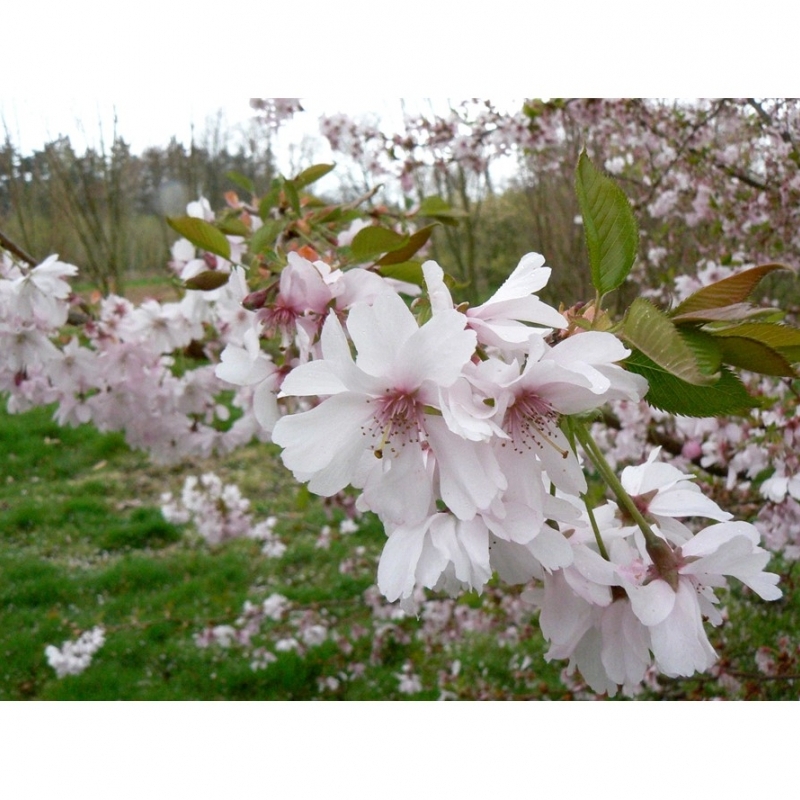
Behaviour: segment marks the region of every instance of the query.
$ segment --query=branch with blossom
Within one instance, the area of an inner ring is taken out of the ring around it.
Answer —
[[[278,444],[284,465],[312,492],[330,498],[349,486],[358,490],[357,509],[378,515],[387,537],[378,568],[378,586],[387,599],[411,610],[420,589],[481,592],[494,576],[506,584],[526,585],[550,648],[546,658],[566,659],[596,692],[634,692],[653,666],[669,677],[710,669],[716,658],[703,622],[720,623],[718,591],[733,577],[766,601],[782,596],[756,528],[704,498],[679,470],[654,459],[618,477],[589,429],[597,414],[609,403],[645,401],[668,414],[718,415],[747,412],[755,403],[733,370],[760,366],[765,374],[793,376],[800,331],[749,305],[747,299],[760,280],[780,267],[769,263],[697,289],[669,312],[640,297],[616,321],[605,307],[606,298],[628,279],[638,251],[639,231],[626,195],[583,154],[575,174],[595,296],[579,306],[557,310],[537,297],[552,273],[541,254],[527,253],[491,298],[471,307],[453,300],[454,282],[424,253],[436,221],[448,219],[448,209],[434,199],[405,215],[326,204],[307,190],[330,166],[314,166],[292,179],[277,178],[264,196],[233,197],[218,218],[202,201],[169,223],[185,237],[173,249],[173,265],[189,291],[179,303],[134,305],[109,297],[65,345],[62,336],[72,298],[67,281],[77,270],[52,258],[31,270],[6,258],[0,283],[1,342],[11,355],[0,372],[0,388],[9,393],[11,410],[56,401],[61,423],[92,422],[102,429],[125,429],[129,442],[164,460],[229,448],[255,437]],[[196,344],[211,362],[180,372],[171,353]],[[597,503],[586,478],[595,472],[615,500]],[[230,425],[222,391],[232,392],[238,418]],[[697,532],[678,520],[688,516],[714,520]]]

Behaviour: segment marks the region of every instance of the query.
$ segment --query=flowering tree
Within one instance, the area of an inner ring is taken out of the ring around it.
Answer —
[[[707,418],[747,413],[758,404],[735,370],[793,378],[800,334],[774,307],[758,308],[747,301],[761,280],[781,267],[767,264],[731,274],[691,293],[669,310],[639,296],[617,317],[606,306],[634,269],[640,235],[631,206],[621,189],[582,152],[576,171],[577,200],[584,225],[593,298],[560,310],[538,299],[552,272],[540,254],[525,254],[501,286],[484,303],[454,301],[455,281],[424,253],[437,223],[452,221],[452,209],[440,198],[424,198],[408,211],[360,208],[370,197],[346,204],[326,204],[307,190],[332,167],[314,165],[292,179],[277,178],[265,194],[228,195],[228,207],[216,215],[203,200],[169,223],[181,234],[170,263],[188,291],[180,302],[132,304],[112,295],[92,310],[72,295],[68,281],[78,270],[52,257],[38,266],[4,254],[0,287],[0,337],[6,358],[0,366],[0,391],[8,393],[11,412],[51,402],[62,425],[91,422],[102,430],[124,430],[129,443],[164,461],[229,449],[256,438],[280,445],[285,466],[314,493],[332,498],[352,486],[359,492],[356,507],[379,516],[387,536],[376,577],[383,596],[413,613],[423,589],[481,592],[491,579],[524,586],[550,647],[547,659],[567,659],[596,692],[633,692],[652,668],[668,676],[686,676],[711,668],[716,658],[703,623],[720,624],[718,590],[734,577],[765,601],[779,599],[778,575],[765,571],[769,556],[753,523],[737,520],[656,451],[618,475],[596,423],[609,404],[633,406],[643,401],[662,415]],[[186,509],[203,509],[194,483],[186,492]],[[185,364],[185,352],[202,352],[200,366]],[[613,500],[592,488],[598,479]],[[785,494],[795,487],[785,473]]]
[[[724,264],[762,263],[777,259],[793,267],[800,264],[797,239],[798,177],[797,126],[800,107],[797,100],[740,98],[712,100],[568,99],[529,99],[511,112],[488,100],[466,100],[439,111],[406,112],[401,131],[387,132],[371,120],[361,120],[338,114],[322,118],[319,128],[336,153],[356,162],[372,180],[396,179],[408,197],[418,201],[427,191],[445,196],[464,221],[464,231],[447,239],[447,249],[460,278],[483,284],[487,278],[476,247],[484,214],[482,202],[497,190],[492,168],[501,159],[517,159],[515,184],[524,190],[532,206],[531,229],[544,217],[546,224],[538,236],[553,265],[578,264],[580,236],[568,236],[573,217],[580,211],[570,191],[571,169],[582,147],[621,183],[639,219],[643,238],[635,271],[642,280],[655,287],[684,274],[704,259]],[[572,287],[554,276],[560,297]]]
[[[522,186],[535,211],[529,222],[554,269],[550,295],[569,303],[592,291],[588,268],[584,277],[575,274],[575,265],[589,262],[575,247],[583,245],[572,217],[582,212],[576,198],[565,195],[571,169],[583,145],[623,187],[640,225],[640,243],[631,278],[610,298],[619,312],[639,293],[667,305],[677,305],[698,289],[759,264],[778,260],[794,269],[800,265],[797,236],[798,178],[797,128],[800,109],[797,100],[742,98],[703,100],[581,99],[526,100],[514,114],[489,101],[467,100],[442,111],[406,114],[402,132],[384,133],[378,126],[338,115],[321,120],[321,128],[336,152],[360,161],[377,180],[397,175],[411,196],[460,174],[470,176],[471,202],[464,204],[453,191],[448,194],[475,231],[480,222],[480,200],[492,192],[491,167],[501,157],[516,156],[520,168],[514,185]],[[693,395],[688,407],[670,409],[700,419],[664,414],[650,402],[615,401],[604,410],[604,424],[593,429],[614,465],[642,461],[655,446],[681,469],[699,469],[706,490],[753,518],[771,547],[794,559],[797,553],[798,487],[793,431],[798,396],[788,376],[787,364],[771,367],[754,356],[758,369],[744,376],[749,393],[759,399],[746,417],[728,417],[720,407],[703,412]],[[796,290],[780,271],[768,271],[761,282],[776,299],[767,300],[796,316]],[[470,277],[486,283],[486,263],[472,263]],[[759,329],[745,326],[738,331],[747,338]],[[459,278],[466,274],[455,257]],[[680,326],[684,337],[694,325]],[[744,348],[759,347],[737,340]],[[759,373],[772,368],[769,378]]]

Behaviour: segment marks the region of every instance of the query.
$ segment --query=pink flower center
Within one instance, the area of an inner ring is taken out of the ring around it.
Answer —
[[[387,390],[383,396],[371,398],[366,402],[374,406],[373,422],[362,427],[362,434],[372,439],[371,446],[377,458],[382,458],[385,452],[395,455],[409,443],[419,444],[422,440],[424,432],[424,412],[422,404],[415,397],[416,391],[409,392],[402,390]]]
[[[296,320],[300,315],[295,308],[284,303],[280,297],[273,305],[262,308],[257,314],[257,318],[263,322],[265,329],[268,333],[273,334],[278,331],[287,336],[293,335],[296,329]]]
[[[566,453],[552,441],[549,432],[558,422],[559,416],[549,403],[534,393],[526,392],[517,396],[512,405],[506,410],[503,427],[505,431],[510,435],[513,448],[516,452],[521,452],[535,448],[541,449],[545,444],[554,447],[566,457]]]

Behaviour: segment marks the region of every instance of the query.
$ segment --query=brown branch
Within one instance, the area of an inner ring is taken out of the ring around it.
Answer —
[[[755,111],[764,124],[771,127],[774,126],[774,122],[772,118],[764,109],[759,102],[752,98],[747,98],[746,101]],[[790,144],[794,148],[794,143],[788,129],[779,133],[780,137],[785,143]]]
[[[26,251],[16,244],[4,234],[0,230],[0,247],[1,247],[14,255],[21,260],[34,267],[39,263],[30,255]]]

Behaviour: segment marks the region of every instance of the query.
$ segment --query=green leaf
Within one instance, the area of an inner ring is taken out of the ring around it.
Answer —
[[[418,262],[411,261],[402,263],[383,266],[377,272],[385,278],[391,278],[421,286],[424,284],[424,277],[421,264]]]
[[[251,194],[255,194],[255,188],[253,182],[244,175],[236,171],[229,171],[226,176],[233,183],[240,188],[241,188]]]
[[[249,230],[243,221],[237,217],[230,217],[226,219],[219,220],[217,224],[220,231],[227,235],[242,236],[246,236],[249,232]]]
[[[230,245],[224,234],[207,222],[195,217],[185,216],[183,217],[167,217],[168,224],[182,236],[198,247],[229,260],[230,256]]]
[[[441,222],[446,225],[453,226],[458,225],[458,221],[468,216],[464,210],[451,207],[445,200],[438,196],[431,196],[423,199],[418,210],[419,215],[433,218]]]
[[[621,334],[624,341],[640,351],[666,371],[686,382],[698,385],[706,385],[713,382],[716,378],[703,372],[691,346],[687,343],[667,316],[645,298],[636,298],[631,305],[625,317]]]
[[[410,240],[409,235],[402,235],[392,230],[378,226],[371,225],[360,230],[353,239],[351,246],[353,257],[359,262],[372,260],[377,256],[387,252],[399,250],[407,245]]]
[[[399,264],[412,258],[428,241],[433,231],[438,226],[438,222],[422,228],[412,234],[407,244],[399,249],[388,253],[375,263],[383,265]]]
[[[248,247],[249,252],[253,255],[257,255],[266,249],[272,246],[284,227],[284,221],[280,219],[276,220],[271,219],[264,222],[264,224],[254,233],[249,242]]]
[[[629,202],[621,188],[611,179],[596,169],[584,150],[580,154],[576,175],[576,189],[584,225],[593,285],[600,294],[605,294],[619,287],[628,275],[636,258],[639,236],[637,224]]]
[[[757,340],[736,336],[721,336],[717,338],[722,351],[723,360],[728,364],[743,369],[766,375],[786,377],[796,377],[795,372],[785,357],[764,343]]]
[[[303,210],[314,209],[322,209],[326,207],[327,203],[322,199],[308,192],[303,192]]]
[[[200,273],[193,277],[185,281],[184,285],[187,289],[207,291],[216,289],[226,284],[230,278],[230,273],[214,270],[209,270]]]
[[[452,211],[451,206],[442,198],[438,196],[430,196],[425,198],[421,201],[418,213],[423,216],[433,216],[439,214],[447,213]]]
[[[317,164],[307,168],[294,178],[292,182],[297,189],[301,189],[317,181],[329,173],[335,168],[335,164]]]
[[[714,385],[702,386],[690,384],[672,375],[635,348],[623,365],[630,371],[641,375],[649,381],[649,389],[645,399],[650,406],[669,413],[692,417],[710,417],[743,414],[758,406],[758,402],[751,397],[739,379],[726,367],[721,367],[721,376]]]
[[[790,364],[800,363],[800,346],[795,346],[791,347],[784,347],[778,348],[778,352],[785,357]]]
[[[756,340],[774,349],[800,346],[800,329],[787,325],[750,322],[724,328],[716,329],[712,331],[715,337],[737,336]]]
[[[700,369],[704,374],[717,377],[722,363],[722,351],[714,336],[695,329],[679,329],[681,337],[691,349]]]
[[[268,217],[271,217],[270,211],[278,204],[280,196],[281,185],[279,179],[273,179],[270,189],[261,199],[259,206],[259,217],[266,221]]]
[[[746,270],[702,288],[687,298],[669,313],[673,318],[696,312],[701,312],[741,303],[745,301],[764,277],[774,271],[788,268],[779,264],[769,264],[759,266]]]
[[[286,180],[284,183],[284,189],[287,201],[297,216],[301,216],[301,208],[299,195],[296,184],[290,180]]]

